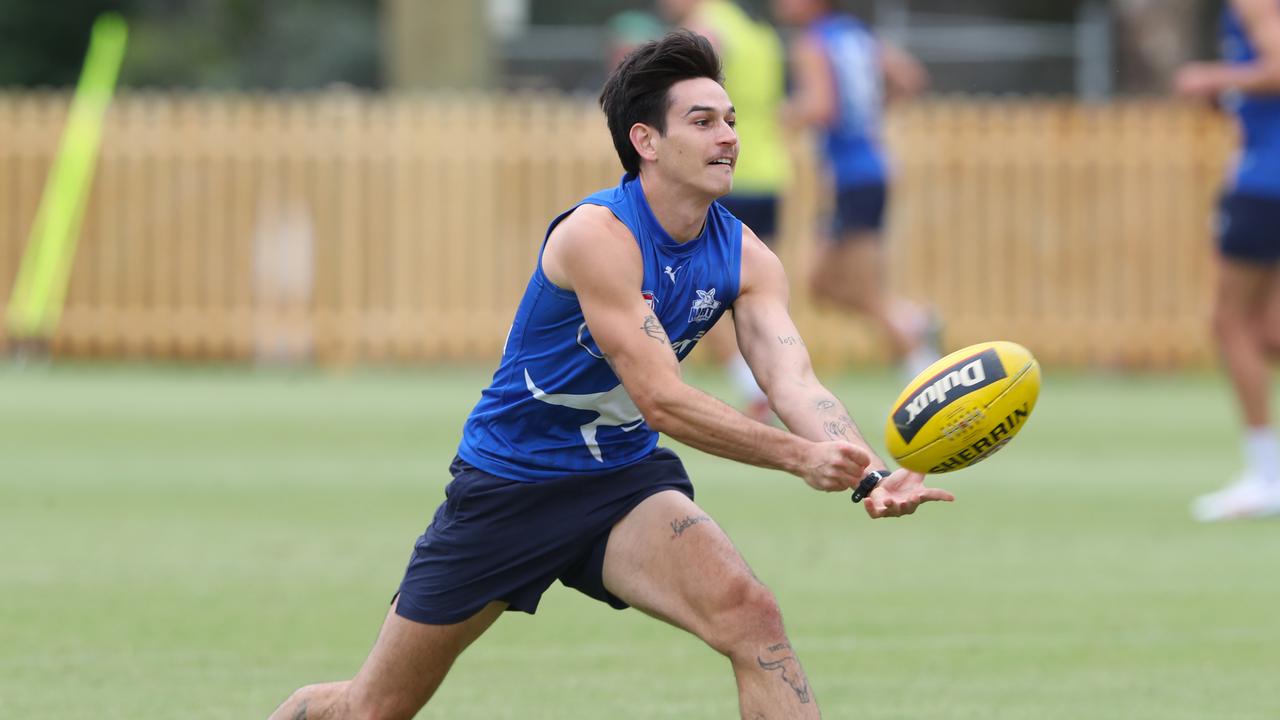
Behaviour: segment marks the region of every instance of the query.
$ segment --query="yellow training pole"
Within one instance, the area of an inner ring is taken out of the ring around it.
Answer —
[[[60,318],[88,191],[92,181],[105,113],[113,95],[126,44],[127,32],[125,21],[116,12],[100,15],[94,24],[84,66],[71,106],[59,151],[48,176],[31,234],[16,277],[7,314],[10,336],[16,339],[46,340],[51,338]]]

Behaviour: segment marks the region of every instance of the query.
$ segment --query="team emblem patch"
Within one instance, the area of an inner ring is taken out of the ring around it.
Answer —
[[[707,291],[701,290],[696,290],[697,297],[692,303],[689,322],[705,322],[710,320],[716,309],[720,307],[721,303],[715,299],[716,288]]]
[[[654,310],[657,301],[653,292],[649,291],[642,291],[642,297],[650,310]]]

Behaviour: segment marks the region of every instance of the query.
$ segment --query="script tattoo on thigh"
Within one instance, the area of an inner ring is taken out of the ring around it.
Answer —
[[[644,319],[642,329],[650,338],[664,342],[669,342],[668,338],[662,325],[654,315],[647,315]]]
[[[670,523],[673,533],[671,537],[673,539],[678,537],[684,533],[687,529],[703,522],[708,522],[712,519],[705,514],[700,516],[687,516],[683,519],[673,520]]]
[[[808,704],[811,700],[811,693],[804,672],[794,654],[790,654],[791,649],[788,643],[781,643],[770,646],[767,650],[768,653],[787,653],[780,660],[766,661],[763,656],[758,656],[757,660],[762,669],[771,672],[780,672],[781,679],[789,685],[801,704]]]

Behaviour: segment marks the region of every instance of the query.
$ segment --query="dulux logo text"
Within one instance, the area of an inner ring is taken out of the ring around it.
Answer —
[[[990,349],[969,358],[963,359],[936,375],[894,412],[894,423],[905,442],[910,443],[924,425],[949,401],[966,395],[1005,377],[1006,373],[995,349]]]

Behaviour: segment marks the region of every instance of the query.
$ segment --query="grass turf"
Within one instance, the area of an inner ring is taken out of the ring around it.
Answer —
[[[67,366],[0,373],[0,718],[262,718],[297,685],[353,674],[370,646],[411,547],[440,498],[461,422],[488,376],[482,369],[348,374]],[[1225,481],[1236,468],[1235,424],[1225,383],[1215,376],[1077,376],[1049,370],[1039,406],[1024,433],[997,457],[962,473],[932,478],[960,496],[953,506],[928,506],[908,520],[870,522],[843,497],[812,492],[797,479],[682,450],[704,508],[718,520],[779,599],[792,637],[827,718],[1191,719],[1280,717],[1280,520],[1197,526],[1186,515],[1188,499]],[[734,717],[736,693],[726,662],[695,639],[632,611],[614,611],[556,585],[535,617],[509,613],[462,658],[423,716],[471,719]],[[868,436],[879,443],[882,418],[901,383],[892,375],[870,371],[830,380]],[[694,380],[722,394],[722,380],[703,371]]]

